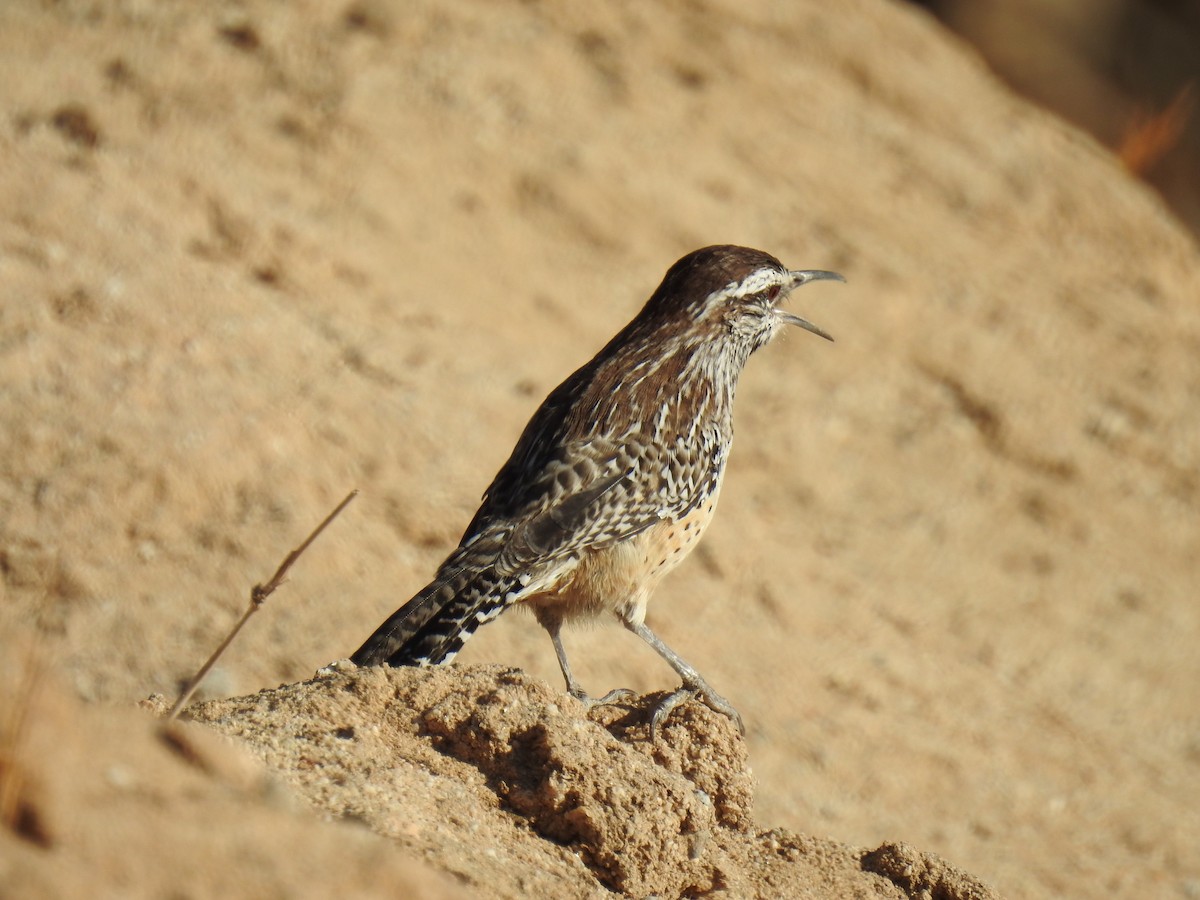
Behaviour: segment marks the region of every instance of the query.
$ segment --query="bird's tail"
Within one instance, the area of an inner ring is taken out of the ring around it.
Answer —
[[[438,574],[437,578],[383,622],[350,659],[357,665],[431,666],[450,662],[476,630],[499,615],[509,604],[515,585],[497,577],[490,565],[484,569],[447,563]]]

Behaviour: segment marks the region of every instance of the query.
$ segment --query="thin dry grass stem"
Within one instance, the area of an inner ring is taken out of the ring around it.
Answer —
[[[16,694],[5,715],[0,729],[0,823],[11,830],[18,831],[21,823],[25,779],[19,763],[20,751],[29,727],[30,713],[40,671],[36,661],[34,645],[31,641],[21,670],[20,681],[16,688]]]
[[[40,637],[43,631],[38,626],[26,646],[15,694],[4,715],[0,719],[0,825],[40,845],[49,845],[49,838],[40,815],[28,796],[28,780],[21,761],[22,750],[29,731],[34,701],[44,674],[43,658],[40,652]],[[40,621],[47,603],[44,593],[36,615]]]
[[[188,703],[201,683],[249,619],[263,604],[267,598],[283,583],[290,568],[324,530],[346,507],[357,496],[358,490],[354,489],[344,498],[309,535],[301,544],[287,555],[274,574],[265,584],[258,584],[251,589],[249,606],[230,632],[188,684],[166,717],[166,724],[171,723]]]

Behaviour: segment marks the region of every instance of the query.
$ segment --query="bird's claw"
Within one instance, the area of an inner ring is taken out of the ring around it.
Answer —
[[[705,703],[709,708],[730,718],[738,728],[740,734],[745,735],[745,727],[741,715],[728,701],[705,684],[699,685],[685,685],[669,694],[658,704],[651,716],[649,726],[650,743],[655,743],[658,729],[665,722],[676,707],[693,699],[698,699]]]
[[[636,692],[631,689],[614,689],[599,698],[593,698],[580,688],[576,688],[569,691],[571,695],[584,704],[587,709],[597,706],[614,704],[621,700],[636,696]]]

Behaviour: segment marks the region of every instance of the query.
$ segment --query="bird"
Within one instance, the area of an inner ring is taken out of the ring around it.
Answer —
[[[829,333],[780,305],[793,290],[815,280],[845,280],[838,272],[789,269],[769,253],[731,244],[696,249],[673,264],[639,313],[591,359],[550,392],[525,427],[512,452],[486,490],[456,549],[442,563],[431,582],[386,619],[350,658],[355,665],[432,666],[449,663],[475,631],[512,607],[528,608],[550,636],[568,693],[587,704],[610,703],[633,693],[622,689],[591,699],[573,675],[560,635],[566,623],[612,616],[657,652],[681,679],[680,687],[664,696],[649,716],[650,740],[679,704],[696,699],[729,718],[745,733],[739,712],[645,623],[647,603],[658,583],[694,548],[713,516],[733,439],[732,407],[739,377],[750,356],[791,324],[831,341]]]

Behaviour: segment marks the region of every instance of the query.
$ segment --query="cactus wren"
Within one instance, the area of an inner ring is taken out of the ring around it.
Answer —
[[[844,280],[837,273],[815,270],[790,271],[768,253],[736,246],[712,246],[692,252],[675,263],[639,314],[592,359],[551,392],[526,427],[510,457],[489,486],[457,549],[441,565],[433,581],[380,625],[351,658],[357,665],[435,665],[449,662],[476,629],[518,603],[530,609],[551,638],[569,693],[591,703],[570,670],[559,632],[565,621],[611,613],[655,650],[682,678],[682,686],[663,700],[651,716],[650,735],[680,702],[697,697],[743,726],[738,712],[644,623],[647,602],[657,583],[694,547],[713,514],[732,439],[732,406],[738,378],[750,355],[771,340],[783,325],[796,325],[832,341],[819,327],[779,307],[788,292],[814,279]],[[615,690],[599,703],[629,693]]]

